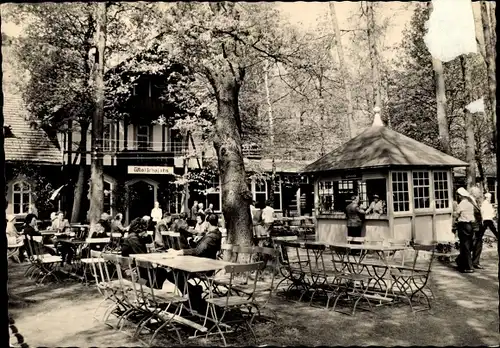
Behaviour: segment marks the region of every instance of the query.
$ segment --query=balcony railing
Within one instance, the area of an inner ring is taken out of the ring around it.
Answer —
[[[186,142],[178,141],[155,142],[143,141],[128,141],[126,150],[124,147],[125,143],[121,139],[119,143],[115,140],[105,140],[103,144],[103,152],[108,153],[112,153],[124,151],[131,152],[139,153],[144,152],[146,153],[151,152],[166,152],[173,153],[174,156],[181,156],[187,153],[188,149],[188,146]],[[120,149],[117,149],[117,145],[120,145]]]

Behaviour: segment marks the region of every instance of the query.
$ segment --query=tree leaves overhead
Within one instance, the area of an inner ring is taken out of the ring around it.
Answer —
[[[408,136],[434,147],[439,148],[439,137],[436,113],[436,94],[431,57],[423,40],[426,30],[424,26],[429,17],[429,8],[424,5],[418,5],[415,10],[409,25],[404,31],[401,46],[401,53],[394,62],[396,67],[389,76],[389,100],[388,107],[394,129]],[[445,81],[447,102],[447,114],[453,155],[464,160],[465,137],[464,118],[464,107],[473,100],[468,100],[463,81],[459,58],[444,64]],[[488,145],[488,136],[491,132],[491,124],[484,113],[478,113],[474,115],[477,147],[476,152],[484,160],[489,162],[491,157]],[[486,72],[481,56],[479,54],[466,57],[472,69],[472,88],[471,95],[478,100],[482,95],[487,95],[485,86]]]

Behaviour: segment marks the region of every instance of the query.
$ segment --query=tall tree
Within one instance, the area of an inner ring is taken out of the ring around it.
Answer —
[[[490,105],[491,105],[490,115],[493,127],[493,134],[492,134],[494,150],[496,151],[497,147],[497,139],[498,139],[496,127],[496,84],[495,49],[494,42],[492,39],[492,33],[490,19],[488,15],[487,2],[481,0],[481,17],[484,37],[485,45],[485,61],[487,68],[487,76]]]
[[[28,71],[30,77],[19,86],[31,117],[40,121],[42,125],[49,133],[80,131],[78,150],[72,149],[73,144],[69,144],[68,158],[71,153],[75,154],[75,162],[80,157],[78,175],[74,187],[73,206],[71,220],[76,222],[82,217],[80,213],[81,201],[84,196],[86,179],[87,136],[95,106],[93,87],[93,67],[94,63],[92,53],[95,48],[94,38],[96,29],[95,7],[96,3],[45,3],[41,4],[9,4],[8,21],[23,24],[23,35],[13,41],[14,53],[17,63],[17,73],[21,75]],[[106,53],[112,62],[114,56],[121,56],[125,53],[129,54],[138,51],[150,32],[141,31],[136,22],[149,22],[151,14],[146,5],[116,3],[109,8],[108,34],[109,38]],[[106,96],[113,102],[114,96],[111,90]]]
[[[89,214],[90,230],[93,231],[103,211],[104,201],[104,195],[103,160],[102,148],[104,113],[104,75],[105,63],[106,35],[107,13],[107,2],[102,2],[97,4],[96,13],[96,23],[97,27],[96,34],[96,44],[95,89],[95,103],[96,105],[92,121],[92,152],[90,194],[90,205]]]
[[[467,188],[469,189],[476,185],[476,158],[475,154],[476,150],[473,114],[467,107],[464,108],[465,118],[466,140],[466,161],[469,165],[466,170],[466,176]],[[468,98],[467,98],[469,103],[473,102],[472,93],[471,72],[465,57],[461,54],[460,60],[462,71],[462,75],[464,90]]]
[[[439,133],[439,141],[441,150],[447,154],[451,154],[451,147],[450,142],[448,120],[446,114],[446,91],[444,75],[444,70],[442,62],[439,59],[432,57],[432,63],[434,74],[435,83],[436,105],[437,120]]]
[[[250,67],[265,60],[288,60],[298,47],[284,47],[274,30],[276,15],[267,4],[223,3],[176,3],[171,6],[166,17],[167,21],[164,26],[167,36],[163,42],[164,52],[176,58],[200,78],[207,82],[216,103],[216,112],[214,132],[214,146],[217,154],[220,177],[222,185],[222,209],[228,232],[228,242],[238,244],[252,244],[252,232],[249,206],[251,199],[246,180],[242,151],[242,123],[239,105],[239,98],[246,74]]]
[[[379,66],[379,56],[376,43],[375,33],[375,15],[372,2],[366,2],[367,29],[367,33],[369,48],[372,77],[373,102],[374,102],[373,107],[381,108],[381,86]]]
[[[347,103],[347,111],[346,118],[349,138],[352,138],[354,133],[352,128],[353,110],[353,105],[351,89],[351,85],[348,71],[345,60],[343,47],[342,45],[340,31],[334,2],[330,2],[329,5],[331,18],[333,29],[333,45],[336,49],[338,57],[339,63],[339,67],[342,79],[343,86]]]

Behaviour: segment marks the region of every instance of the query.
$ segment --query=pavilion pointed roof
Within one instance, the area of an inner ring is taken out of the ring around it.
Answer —
[[[393,130],[387,128],[380,122],[374,122],[373,126],[368,128],[363,132],[328,154],[305,167],[301,172],[308,173],[357,169],[396,167],[460,167],[467,166],[467,163],[401,134]]]

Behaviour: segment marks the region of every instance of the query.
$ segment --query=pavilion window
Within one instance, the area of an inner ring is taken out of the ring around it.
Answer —
[[[342,180],[337,183],[337,191],[335,195],[335,199],[334,212],[345,212],[347,206],[351,201],[352,196],[359,194],[357,188],[357,182],[350,180]]]
[[[334,198],[333,181],[320,181],[318,190],[319,206],[319,213],[326,214],[334,212]]]
[[[393,206],[394,212],[406,212],[410,211],[410,203],[409,190],[408,173],[406,172],[392,172],[392,182],[393,202]]]
[[[221,206],[220,201],[221,203],[220,184],[219,179],[218,177],[214,177],[208,187],[206,191],[206,208],[207,206],[207,209],[209,204],[213,204],[213,208],[214,212],[218,212],[221,211]]]
[[[434,171],[433,175],[434,181],[434,193],[435,203],[436,209],[444,209],[449,208],[449,194],[448,173],[445,171]]]
[[[428,171],[415,171],[412,173],[413,179],[414,203],[414,209],[425,209],[430,208],[430,180]]]
[[[364,195],[360,189],[359,191],[359,195],[362,202],[359,203],[366,204],[366,207],[369,207],[370,203],[372,203],[374,195],[378,195],[380,200],[384,203],[384,214],[386,214],[386,207],[385,203],[387,202],[387,195],[386,178],[382,178],[378,179],[367,179],[364,184],[366,186]]]
[[[32,198],[32,194],[31,185],[25,182],[21,181],[22,182],[17,182],[13,184],[12,198],[13,206],[13,214],[26,214],[28,213]]]

